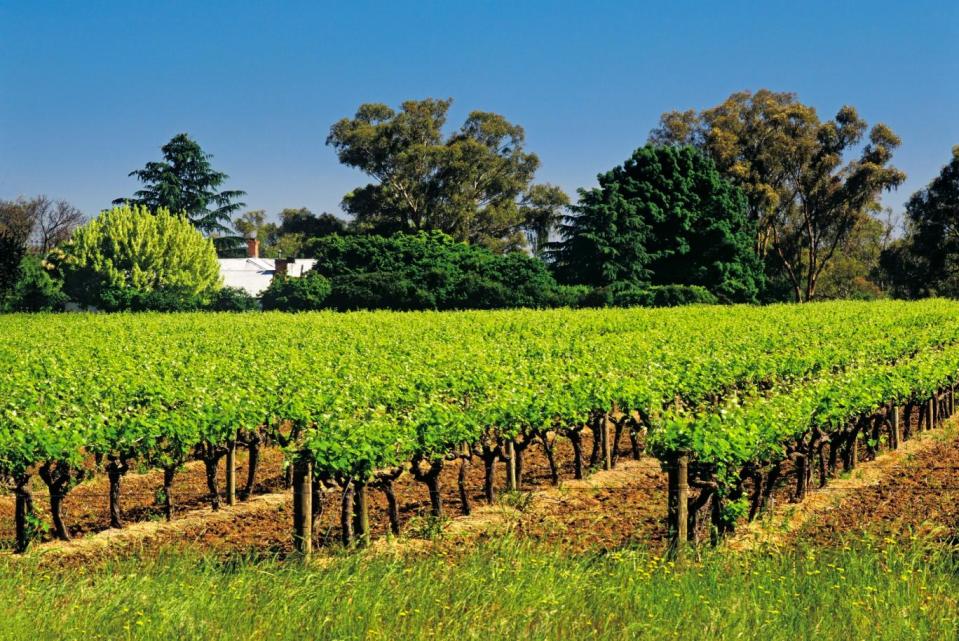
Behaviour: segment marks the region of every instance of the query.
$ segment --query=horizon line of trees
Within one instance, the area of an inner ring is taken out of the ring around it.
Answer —
[[[940,174],[907,201],[903,236],[896,238],[893,213],[880,207],[882,193],[900,187],[906,175],[891,162],[901,139],[882,122],[871,126],[850,106],[843,106],[832,119],[823,119],[794,95],[763,90],[736,92],[717,106],[698,111],[666,112],[647,140],[624,163],[598,175],[596,188],[579,189],[575,204],[559,187],[534,181],[540,158],[525,148],[525,130],[498,114],[474,110],[456,130],[446,127],[451,100],[409,100],[396,109],[380,104],[362,104],[354,115],[333,124],[326,141],[342,163],[366,174],[371,181],[345,194],[340,205],[350,220],[304,208],[282,210],[274,223],[262,209],[242,212],[244,191],[223,188],[230,176],[213,168],[211,156],[185,132],[177,135],[161,148],[162,158],[129,173],[143,185],[131,197],[114,199],[114,204],[182,214],[224,257],[244,255],[245,237],[259,238],[264,257],[318,257],[341,237],[377,238],[434,233],[496,255],[527,254],[560,287],[579,287],[603,293],[575,299],[604,305],[653,300],[635,292],[668,286],[699,288],[720,302],[807,301],[828,298],[959,296],[959,145]],[[63,304],[63,288],[45,304],[42,298],[57,288],[57,275],[45,259],[57,247],[70,246],[84,216],[68,203],[43,197],[0,202],[0,300],[6,309],[54,308]],[[428,279],[410,285],[421,301],[383,303],[394,308],[429,308]],[[368,245],[415,261],[402,239]],[[364,287],[371,289],[389,282],[370,277]],[[460,291],[455,304],[470,306]],[[367,241],[350,240],[356,252]],[[489,306],[478,293],[474,306]],[[402,272],[420,273],[410,263]]]

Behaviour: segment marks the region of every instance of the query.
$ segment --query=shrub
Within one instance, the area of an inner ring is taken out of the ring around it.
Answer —
[[[20,263],[20,275],[9,294],[3,307],[8,311],[27,312],[56,311],[61,310],[67,301],[67,297],[62,290],[62,283],[52,277],[44,262],[38,256],[26,255]]]
[[[670,307],[697,304],[719,304],[719,299],[704,288],[698,286],[676,285],[653,286],[642,288],[623,283],[618,283],[607,287],[597,288],[586,293],[580,300],[580,305],[584,307]]]
[[[328,236],[311,243],[311,253],[318,259],[313,271],[331,279],[332,291],[328,304],[337,309],[489,309],[515,307],[552,307],[560,297],[558,284],[539,259],[520,253],[496,254],[485,248],[456,242],[442,233],[418,233],[389,236]]]
[[[331,292],[331,285],[329,280],[320,274],[311,271],[301,277],[281,277],[274,279],[261,296],[263,310],[294,311],[308,311],[321,309],[328,306],[325,303]]]
[[[71,239],[60,249],[50,255],[64,281],[64,291],[78,303],[103,309],[175,308],[180,309],[204,305],[220,286],[220,273],[213,242],[202,236],[187,219],[160,208],[153,214],[146,208],[126,205],[101,213],[98,217],[75,231]]]

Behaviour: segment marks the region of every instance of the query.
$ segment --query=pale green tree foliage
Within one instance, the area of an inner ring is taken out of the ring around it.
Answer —
[[[64,278],[64,289],[71,298],[80,303],[106,309],[136,307],[135,298],[160,295],[204,300],[219,289],[221,284],[216,252],[212,241],[204,237],[186,217],[171,214],[168,209],[160,208],[153,214],[147,207],[124,205],[103,212],[95,219],[76,230],[70,240],[50,257]]]

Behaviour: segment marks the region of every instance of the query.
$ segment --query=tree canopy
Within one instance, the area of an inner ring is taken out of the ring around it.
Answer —
[[[103,212],[96,218],[76,230],[70,240],[51,254],[51,261],[63,278],[65,292],[76,302],[104,309],[123,308],[136,305],[135,298],[164,292],[174,298],[196,298],[200,302],[220,288],[220,273],[215,249],[211,241],[200,234],[187,219],[161,208],[152,213],[146,207],[125,205]]]
[[[692,146],[667,147],[648,145],[636,150],[624,164],[598,176],[599,187],[580,191],[579,202],[560,230],[562,241],[554,244],[550,254],[562,281],[601,287],[621,283],[637,287],[672,284],[703,286],[721,299],[728,301],[750,301],[756,298],[762,283],[762,271],[753,248],[755,228],[748,218],[746,198],[740,190],[722,177],[711,160]]]
[[[353,118],[344,118],[332,126],[326,142],[335,149],[341,162],[367,173],[375,182],[360,187],[343,197],[343,208],[354,217],[357,229],[387,234],[395,232],[442,231],[457,240],[480,244],[501,252],[526,245],[526,232],[543,239],[551,216],[543,212],[566,204],[565,195],[557,187],[542,185],[535,189],[532,182],[540,161],[536,155],[525,151],[525,131],[496,113],[472,111],[462,126],[447,137],[442,132],[452,100],[429,99],[404,102],[398,112],[383,104],[362,104]]]
[[[233,214],[246,205],[238,200],[246,194],[242,190],[218,190],[230,178],[227,174],[213,169],[211,163],[212,155],[204,152],[200,145],[185,133],[179,133],[161,148],[163,160],[150,162],[142,169],[132,171],[129,175],[137,178],[144,186],[131,197],[114,199],[113,205],[129,204],[142,206],[152,211],[157,211],[162,208],[174,213],[182,213],[204,234],[227,234],[231,231],[227,226]]]
[[[738,91],[718,106],[702,111],[669,112],[662,116],[660,126],[650,134],[650,141],[657,144],[691,144],[703,150],[714,160],[719,170],[743,189],[747,196],[750,217],[757,225],[756,250],[766,262],[768,279],[774,283],[782,281],[798,302],[815,297],[818,280],[865,214],[878,211],[880,194],[901,184],[906,176],[890,164],[893,151],[901,141],[886,125],[878,124],[870,129],[852,106],[843,106],[832,120],[821,121],[814,109],[798,101],[793,93],[778,93],[763,89],[755,93]],[[845,156],[858,150],[858,157],[847,161]]]
[[[883,264],[892,274],[901,293],[911,296],[926,296],[935,295],[959,297],[959,146],[954,146],[950,161],[928,185],[911,196],[906,205],[906,234],[904,239],[883,256]]]

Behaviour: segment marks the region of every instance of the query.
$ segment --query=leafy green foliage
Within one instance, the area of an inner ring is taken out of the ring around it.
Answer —
[[[810,306],[731,307],[701,306],[662,310],[630,309],[415,313],[203,315],[192,314],[0,316],[0,357],[19,366],[0,371],[0,477],[11,477],[49,459],[81,465],[93,454],[122,456],[159,466],[178,463],[199,443],[222,444],[240,429],[266,425],[267,435],[298,430],[288,445],[291,455],[310,456],[319,474],[367,480],[374,471],[422,458],[433,461],[492,432],[502,438],[540,435],[559,426],[583,425],[596,413],[615,407],[642,417],[651,453],[664,459],[687,450],[695,462],[713,467],[722,486],[736,481],[742,464],[771,464],[786,458],[786,445],[807,437],[813,428],[831,432],[887,403],[926,399],[940,387],[954,383],[959,369],[959,303],[934,300],[915,303],[827,303]]]
[[[244,203],[237,201],[246,193],[238,190],[218,191],[229,178],[225,173],[214,170],[210,162],[212,155],[203,151],[199,144],[184,133],[175,136],[161,148],[164,160],[150,162],[142,169],[132,171],[129,175],[137,178],[144,186],[130,198],[119,198],[113,201],[114,205],[132,204],[141,206],[151,211],[166,209],[174,213],[183,213],[203,234],[228,233],[229,229],[226,225],[234,213],[243,207]]]
[[[525,136],[523,129],[495,113],[472,111],[462,126],[447,138],[442,132],[452,100],[405,101],[398,112],[383,104],[362,104],[353,118],[344,118],[332,126],[326,143],[334,147],[341,162],[367,173],[375,182],[359,188],[343,197],[343,208],[353,216],[358,230],[387,234],[398,232],[441,231],[457,240],[481,244],[498,251],[518,248],[526,243],[526,231],[541,242],[566,199],[561,190],[550,185],[531,185],[540,159],[524,150]]]
[[[61,309],[67,301],[67,297],[62,290],[62,282],[52,276],[48,264],[37,256],[27,255],[21,261],[19,278],[10,292],[3,306],[7,311],[28,312],[55,311]]]
[[[76,231],[70,241],[51,255],[51,260],[63,278],[65,292],[74,300],[82,304],[110,310],[121,309],[170,309],[181,304],[186,308],[197,308],[220,287],[219,267],[212,242],[204,238],[184,217],[172,215],[165,208],[152,213],[144,207],[121,206],[105,212]]]
[[[10,201],[0,201],[0,300],[16,283],[20,277],[20,269],[21,261],[25,255],[28,238],[33,227],[33,221],[29,214],[29,202],[24,200]]]
[[[650,143],[673,145],[693,145],[708,154],[722,173],[745,191],[749,205],[749,218],[758,231],[754,247],[766,266],[768,280],[775,285],[782,281],[797,303],[815,298],[820,277],[835,257],[841,253],[861,218],[880,209],[879,198],[883,192],[901,185],[906,175],[891,164],[892,154],[901,141],[887,125],[877,124],[870,129],[852,106],[843,106],[832,120],[821,121],[814,108],[798,101],[795,95],[762,89],[754,93],[747,91],[734,93],[720,105],[702,111],[670,112],[662,115],[660,126],[650,134]]]
[[[581,300],[581,305],[591,307],[671,307],[697,304],[714,305],[719,303],[718,299],[705,288],[697,286],[671,285],[660,286],[640,287],[620,284],[597,289],[588,292]]]
[[[580,201],[561,230],[562,240],[552,251],[556,272],[564,282],[588,284],[601,287],[621,282],[636,287],[651,285],[692,285],[704,287],[724,301],[755,301],[762,283],[762,271],[753,249],[755,228],[747,219],[746,201],[741,191],[722,178],[711,160],[691,147],[661,147],[647,146],[636,150],[626,163],[598,177],[600,187],[580,192]]]
[[[308,311],[322,309],[327,307],[326,302],[331,290],[330,281],[316,272],[310,272],[299,278],[285,277],[275,278],[261,296],[263,310],[300,311]]]
[[[558,286],[541,261],[521,253],[498,255],[484,248],[457,242],[440,232],[414,234],[399,234],[389,237],[358,235],[345,237],[329,236],[312,244],[312,252],[317,261],[314,271],[329,278],[332,284],[329,306],[339,309],[375,309],[382,308],[399,310],[436,309],[488,309],[514,307],[547,307],[556,304],[560,296]]]
[[[912,195],[907,204],[907,235],[901,244],[885,254],[883,262],[899,291],[909,296],[941,295],[959,298],[959,145],[952,149],[952,157],[950,161],[930,184]]]

